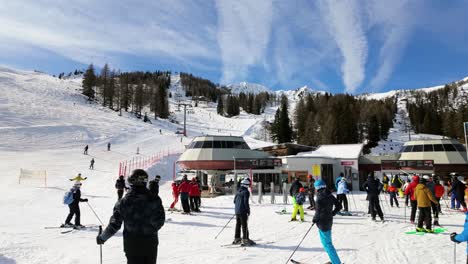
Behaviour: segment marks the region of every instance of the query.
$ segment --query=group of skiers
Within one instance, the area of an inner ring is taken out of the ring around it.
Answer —
[[[171,204],[169,210],[172,211],[176,210],[175,206],[180,198],[183,210],[183,214],[190,214],[191,211],[196,212],[200,212],[201,200],[201,184],[197,177],[193,177],[189,182],[187,175],[183,175],[182,181],[174,181],[172,184],[172,193],[174,201]]]

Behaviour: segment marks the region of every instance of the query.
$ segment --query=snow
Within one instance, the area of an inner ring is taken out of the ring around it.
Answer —
[[[317,149],[315,151],[298,153],[298,156],[311,157],[326,157],[342,159],[358,159],[363,148],[363,144],[341,144],[337,145],[322,145]]]
[[[245,82],[239,82],[241,83],[234,84],[230,84],[226,86],[229,90],[230,89],[232,94],[239,94],[242,92],[245,94],[251,94],[249,93],[256,94],[266,92],[270,93],[273,91],[270,89],[260,84],[251,83]]]
[[[180,126],[161,119],[148,124],[126,113],[121,117],[115,112],[87,102],[80,94],[79,81],[58,79],[39,73],[13,70],[4,67],[0,69],[0,170],[3,174],[0,178],[0,209],[2,213],[0,220],[0,264],[36,264],[59,263],[64,264],[99,263],[99,246],[95,244],[96,229],[76,231],[63,235],[56,229],[43,229],[47,226],[57,226],[64,221],[69,209],[62,204],[63,193],[71,187],[70,178],[80,172],[87,178],[82,187],[83,198],[89,198],[89,203],[103,222],[107,223],[117,196],[114,187],[119,161],[165,152],[180,152],[193,136],[204,134],[222,134],[243,135],[252,148],[272,143],[259,140],[263,137],[256,127],[264,120],[264,116],[243,115],[230,119],[216,115],[216,106],[211,104],[195,108],[193,114],[188,115],[189,137],[180,139],[174,132]],[[228,196],[202,199],[202,213],[196,215],[166,214],[167,221],[159,233],[158,263],[246,263],[284,263],[309,228],[313,211],[307,211],[306,223],[288,222],[291,216],[274,213],[286,207],[291,212],[291,205],[271,204],[268,196],[264,196],[264,203],[259,204],[255,194],[249,224],[251,238],[259,240],[256,248],[226,248],[220,246],[233,240],[234,222],[230,223],[217,239],[213,239],[233,214],[233,196]],[[446,263],[452,259],[453,244],[446,235],[410,236],[402,233],[414,227],[403,220],[405,208],[390,208],[384,201],[384,210],[389,223],[372,223],[367,216],[344,217],[339,215],[334,219],[333,234],[334,243],[343,262],[348,263]],[[308,263],[323,263],[328,260],[319,240],[317,228],[313,227],[293,258]],[[152,178],[157,173],[163,176],[160,193],[163,203],[167,208],[171,201],[170,181],[172,177],[172,167],[177,155],[167,157],[148,170]],[[103,245],[103,263],[110,264],[124,263],[122,232],[120,231]],[[47,169],[47,188],[31,179],[18,185],[19,169]],[[464,214],[447,211],[439,220],[452,232],[461,232],[464,221]],[[368,211],[364,193],[356,193],[349,197],[351,210],[361,212]],[[81,203],[82,224],[100,224],[86,203]],[[457,259],[466,259],[464,244],[458,246]],[[96,160],[95,170],[88,170],[89,162],[92,157]],[[90,146],[88,155],[81,154],[86,143]],[[176,121],[182,120],[182,113],[175,112]],[[112,143],[111,151],[106,150],[107,141]],[[274,107],[267,110],[267,116],[274,112]],[[175,110],[175,101],[171,101],[171,111]],[[141,150],[139,155],[135,154],[137,147]]]

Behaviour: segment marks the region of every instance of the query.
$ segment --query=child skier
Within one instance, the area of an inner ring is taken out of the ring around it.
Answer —
[[[319,179],[315,183],[315,187],[317,191],[316,212],[314,216],[313,221],[317,226],[319,230],[320,239],[323,246],[329,257],[332,264],[340,264],[341,262],[333,245],[332,241],[331,232],[333,221],[333,216],[337,214],[341,208],[341,206],[337,199],[333,196],[329,190],[327,190],[325,182]]]
[[[302,186],[299,190],[299,192],[295,195],[295,199],[296,203],[294,205],[291,221],[297,221],[296,218],[297,213],[299,210],[300,216],[300,221],[303,222],[304,220],[304,214],[303,203],[304,203],[306,199],[305,194],[305,190]]]
[[[176,210],[174,208],[177,203],[179,199],[179,191],[177,182],[173,182],[172,185],[172,193],[174,200],[171,204],[169,210],[170,211]]]
[[[77,183],[83,181],[87,179],[87,177],[82,178],[84,177],[82,177],[81,173],[77,173],[79,174],[75,177],[71,179],[68,180],[73,181],[75,181]]]
[[[66,219],[64,224],[62,224],[62,227],[67,227],[72,226],[76,228],[80,228],[84,226],[81,225],[80,218],[80,211],[79,202],[86,202],[89,200],[87,199],[81,199],[81,193],[80,188],[82,184],[81,182],[76,182],[70,191],[73,195],[73,200],[69,205],[68,203],[69,209],[69,213]],[[75,217],[75,225],[71,225],[71,221],[74,215]]]
[[[438,204],[437,200],[435,198],[432,194],[430,190],[426,187],[427,179],[429,177],[423,177],[420,182],[415,188],[414,195],[417,201],[417,206],[419,210],[418,224],[417,224],[416,232],[426,232],[431,233],[433,232],[432,227],[431,206],[431,202]],[[425,223],[426,229],[423,228],[423,222]]]

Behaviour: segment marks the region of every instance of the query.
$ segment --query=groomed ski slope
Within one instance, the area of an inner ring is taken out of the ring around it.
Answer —
[[[95,241],[97,229],[75,231],[62,235],[59,229],[43,229],[48,226],[57,226],[63,222],[69,210],[62,203],[63,193],[73,185],[68,179],[80,172],[89,179],[83,183],[82,194],[104,222],[108,222],[116,197],[114,187],[119,161],[135,157],[136,148],[140,147],[140,156],[170,151],[181,151],[191,138],[184,139],[183,143],[174,133],[175,125],[165,121],[154,121],[152,126],[130,116],[119,117],[115,112],[86,103],[76,90],[79,86],[78,82],[58,80],[42,74],[0,68],[0,170],[2,174],[0,178],[0,263],[42,264],[46,263],[77,264],[99,263],[99,247]],[[306,223],[288,222],[291,216],[275,214],[286,206],[288,212],[292,210],[291,205],[271,204],[268,196],[264,197],[264,204],[252,203],[249,222],[251,238],[258,241],[259,246],[248,248],[228,248],[220,246],[231,243],[235,224],[231,223],[217,239],[213,239],[233,214],[232,195],[202,200],[202,212],[196,215],[166,214],[168,220],[159,233],[160,241],[158,263],[284,263],[310,226],[313,211],[307,211]],[[412,225],[404,221],[404,208],[388,208],[383,195],[381,198],[388,223],[372,223],[364,213],[368,209],[364,194],[355,193],[348,197],[350,210],[361,212],[361,216],[336,216],[333,228],[334,243],[343,262],[348,263],[453,263],[453,243],[449,241],[449,232],[461,232],[464,221],[464,214],[448,212],[440,217],[440,223],[450,230],[445,234],[417,236],[405,235],[404,231],[412,229]],[[232,129],[232,135],[247,135],[246,139],[253,147],[267,143],[251,139],[253,128],[264,118],[247,115],[234,119],[226,119],[215,114],[216,106],[200,109],[188,118],[190,135],[203,134],[212,134],[220,129]],[[319,242],[317,230],[314,226],[293,258],[308,263],[322,263],[329,261]],[[157,173],[164,177],[160,193],[165,208],[171,203],[170,180],[172,176],[173,161],[177,159],[176,155],[166,158],[149,170],[152,177]],[[109,264],[126,263],[122,247],[122,235],[121,231],[103,245],[103,263]],[[32,180],[18,185],[19,168],[32,169],[46,169],[48,174],[47,188]],[[86,203],[81,203],[81,224],[100,224]],[[457,246],[457,258],[460,264],[466,258],[465,243]],[[88,170],[90,158],[95,157],[95,170]],[[84,144],[89,144],[89,155],[82,155]],[[112,141],[112,149],[108,152],[105,145]],[[278,195],[275,201],[283,201]]]

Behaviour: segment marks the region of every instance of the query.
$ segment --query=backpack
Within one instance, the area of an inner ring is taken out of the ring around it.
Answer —
[[[74,194],[73,190],[71,190],[67,191],[64,195],[63,200],[63,204],[68,205],[72,203],[73,203],[74,200],[73,195]]]
[[[298,205],[302,205],[305,201],[305,195],[302,193],[297,193],[295,199],[296,197],[296,202]]]

